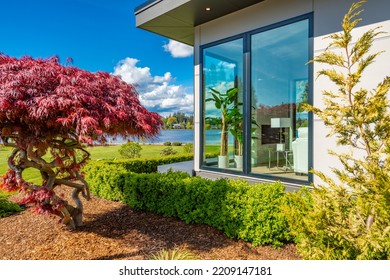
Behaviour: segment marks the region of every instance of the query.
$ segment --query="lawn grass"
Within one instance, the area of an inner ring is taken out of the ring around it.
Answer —
[[[121,145],[112,145],[110,146],[95,146],[87,148],[91,155],[91,160],[108,159],[117,159],[121,158],[121,157],[118,151]],[[161,151],[167,146],[159,145],[152,145],[146,144],[142,145],[141,158],[155,157],[159,157]],[[4,175],[8,167],[7,160],[12,151],[12,147],[8,147],[0,146],[0,176]],[[38,170],[31,168],[27,168],[23,173],[23,178],[27,181],[39,184],[41,183],[41,178],[40,174]],[[184,153],[183,146],[170,146],[179,154]]]
[[[220,145],[206,145],[205,150],[206,153],[209,154],[219,154],[220,150]]]
[[[8,170],[8,166],[7,162],[8,158],[12,151],[12,147],[8,147],[0,146],[0,176],[4,175],[7,170]],[[24,171],[23,172],[23,178],[27,181],[35,183],[40,183],[41,176],[40,175],[39,171],[32,168],[29,168]]]
[[[98,146],[88,147],[87,150],[91,155],[91,160],[112,159],[117,159],[122,158],[118,151],[121,145],[108,145],[106,146]],[[167,146],[154,144],[143,144],[141,152],[141,158],[158,157],[163,149],[167,148]],[[4,175],[8,168],[7,160],[12,151],[13,147],[7,147],[0,145],[0,176]],[[23,178],[27,181],[40,185],[42,184],[42,180],[39,171],[33,168],[27,168],[23,173]],[[219,145],[211,145],[206,147],[206,152],[217,154],[219,151]],[[177,154],[183,154],[184,150],[183,146],[170,146],[173,150],[177,151]],[[0,190],[0,191],[0,197],[5,197],[11,195]]]
[[[108,159],[117,159],[122,158],[118,151],[121,145],[113,145],[109,146],[96,146],[87,148],[91,155],[91,160]],[[152,145],[146,144],[142,145],[141,156],[142,158],[153,157],[159,157],[162,150],[168,146],[160,145]],[[7,147],[0,145],[0,176],[4,175],[8,168],[7,160],[12,151],[13,147]],[[42,184],[41,176],[39,171],[33,168],[29,168],[23,171],[23,177],[26,181],[31,182],[38,185]],[[184,153],[183,146],[170,146],[179,154]],[[11,194],[0,190],[0,199],[4,200]],[[0,209],[0,214],[5,215],[5,209]],[[3,204],[6,202],[2,202]]]
[[[12,148],[10,147],[5,147],[0,145],[0,175],[3,175],[6,171],[8,168],[7,160],[12,150]]]
[[[91,160],[108,159],[115,159],[122,158],[118,151],[121,145],[113,145],[111,146],[97,146],[86,148],[91,154]],[[142,147],[141,154],[141,158],[158,157],[160,156],[160,152],[168,146],[159,145],[145,144],[140,146]],[[184,153],[183,146],[170,146],[179,154]]]
[[[87,150],[91,155],[91,160],[112,159],[118,159],[122,158],[118,151],[121,145],[108,145],[104,146],[98,146],[88,147]],[[142,158],[159,157],[162,150],[168,147],[167,146],[155,144],[142,144],[141,157]],[[12,147],[5,147],[0,145],[0,176],[4,175],[8,167],[7,160],[12,151]],[[23,178],[27,181],[38,184],[41,184],[41,178],[40,174],[38,170],[31,168],[27,168],[23,174]],[[206,145],[206,153],[219,154],[219,145]],[[177,154],[184,154],[184,146],[170,146],[173,150],[177,151]]]

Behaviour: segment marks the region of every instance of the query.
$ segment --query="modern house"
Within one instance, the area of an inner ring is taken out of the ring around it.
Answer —
[[[303,110],[301,102],[308,102],[318,107],[322,106],[322,90],[335,88],[326,78],[317,78],[316,72],[324,65],[307,63],[329,45],[328,35],[340,31],[342,18],[354,1],[348,0],[149,0],[135,10],[137,27],[159,34],[194,47],[194,64],[195,148],[194,169],[197,174],[247,178],[251,180],[272,181],[280,180],[290,187],[298,187],[315,181],[309,170],[313,168],[330,174],[330,168],[338,165],[337,160],[328,154],[328,149],[337,149],[334,139],[326,138],[327,130],[321,120]],[[371,27],[382,26],[383,33],[375,42],[374,50],[386,50],[372,67],[368,78],[363,80],[362,87],[373,88],[390,72],[390,0],[369,0],[363,6],[362,21],[354,31],[356,38]],[[206,152],[215,151],[215,145],[219,150],[219,155],[212,158],[206,157]],[[230,98],[220,94],[230,92]]]

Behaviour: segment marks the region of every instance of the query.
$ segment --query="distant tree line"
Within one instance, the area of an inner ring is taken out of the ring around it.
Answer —
[[[175,113],[168,115],[170,116],[162,117],[163,125],[163,129],[193,129],[193,125],[194,119],[193,115],[188,115],[184,113],[180,112],[175,112]]]

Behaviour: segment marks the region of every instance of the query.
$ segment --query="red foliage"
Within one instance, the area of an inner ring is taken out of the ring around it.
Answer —
[[[67,203],[60,197],[56,196],[54,190],[43,187],[37,186],[31,183],[29,183],[20,178],[18,178],[13,170],[9,169],[3,177],[0,185],[0,189],[11,192],[16,191],[20,191],[24,192],[24,196],[20,203],[25,204],[30,204],[34,205],[34,212],[41,214],[57,213],[59,209]]]
[[[2,183],[1,181],[0,188],[1,189],[5,191],[11,192],[15,191],[19,191],[21,187],[20,188],[20,184],[18,184],[16,176],[14,171],[10,169],[9,169],[4,176],[1,177]]]
[[[77,135],[80,142],[92,143],[92,141],[105,142],[105,135],[112,135],[148,137],[154,136],[158,131],[161,125],[160,115],[149,112],[140,104],[136,90],[116,76],[101,72],[92,73],[73,67],[60,65],[58,57],[53,57],[46,59],[34,59],[30,57],[24,57],[19,59],[0,54],[0,129],[3,136],[18,133],[17,141],[19,145],[33,142],[39,145],[45,144],[45,139],[51,139],[58,136],[68,138],[69,134]]]
[[[157,134],[162,124],[159,114],[149,112],[140,104],[136,90],[116,76],[101,72],[92,73],[74,67],[61,65],[57,56],[46,59],[34,59],[30,57],[13,58],[0,53],[0,136],[4,143],[15,147],[8,161],[10,168],[0,181],[0,187],[9,191],[21,191],[25,193],[24,203],[35,204],[37,213],[53,213],[64,216],[68,215],[65,207],[69,207],[64,200],[55,194],[54,189],[57,184],[55,180],[60,179],[60,183],[76,188],[89,198],[88,186],[79,171],[89,158],[89,153],[83,149],[82,143],[106,142],[106,135],[124,137],[133,136],[149,138]],[[40,170],[43,181],[42,187],[32,184],[23,180],[21,171],[31,167]],[[42,158],[49,151],[51,155],[51,162],[47,162]],[[77,186],[70,181],[82,181]],[[82,202],[72,196],[78,205]],[[81,212],[82,206],[77,206]],[[68,58],[67,63],[73,62]]]
[[[44,187],[38,187],[34,188],[31,188],[25,191],[25,195],[21,202],[21,203],[34,205],[34,212],[40,214],[47,214],[58,213],[59,209],[65,205],[66,203],[64,200],[57,196],[55,194],[54,190],[51,190]]]

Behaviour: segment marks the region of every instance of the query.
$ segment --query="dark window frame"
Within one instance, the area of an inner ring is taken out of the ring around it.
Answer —
[[[263,32],[267,31],[304,20],[308,20],[308,48],[309,52],[308,55],[309,61],[313,59],[314,45],[313,41],[314,17],[312,12],[252,30],[216,41],[199,46],[199,63],[201,71],[200,80],[200,111],[202,115],[200,123],[200,146],[199,153],[200,158],[198,167],[200,171],[209,171],[223,174],[243,176],[250,178],[270,181],[281,181],[285,183],[308,185],[313,182],[313,174],[308,172],[308,181],[288,178],[265,174],[257,174],[251,173],[251,164],[249,159],[251,154],[250,132],[251,130],[251,121],[247,116],[244,120],[244,125],[245,141],[243,147],[244,163],[243,170],[239,171],[228,169],[222,169],[209,167],[203,164],[204,150],[204,132],[205,126],[204,121],[205,107],[204,100],[205,96],[204,89],[204,74],[203,70],[205,49],[232,41],[239,39],[243,39],[243,52],[242,56],[243,62],[243,101],[244,105],[242,113],[246,116],[251,113],[251,60],[251,36]],[[308,113],[308,126],[309,130],[308,141],[308,166],[310,171],[313,167],[313,113]],[[308,73],[309,93],[308,100],[309,104],[313,104],[313,66],[310,62],[308,65]]]

